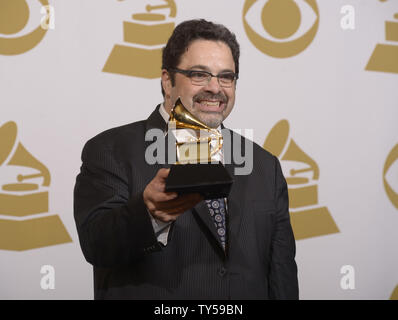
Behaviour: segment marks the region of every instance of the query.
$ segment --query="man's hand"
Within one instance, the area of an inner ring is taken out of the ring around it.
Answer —
[[[143,200],[148,210],[153,217],[164,222],[170,222],[175,220],[184,212],[192,208],[199,202],[203,200],[203,198],[199,193],[180,195],[174,192],[165,192],[165,181],[169,173],[170,169],[161,168],[156,175],[146,187],[143,193]]]

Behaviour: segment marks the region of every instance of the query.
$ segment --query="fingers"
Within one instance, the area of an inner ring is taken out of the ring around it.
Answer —
[[[168,176],[169,172],[170,172],[170,168],[163,168],[159,169],[156,176],[155,175],[155,179],[157,177],[161,180],[165,181]]]
[[[169,201],[166,203],[158,204],[156,209],[154,210],[153,215],[158,219],[164,222],[174,221],[182,214],[186,211],[191,209],[199,202],[203,200],[203,197],[199,194],[185,194],[187,195],[180,196],[174,200]]]
[[[158,203],[158,209],[164,211],[171,212],[176,211],[177,208],[183,208],[187,207],[190,209],[200,201],[202,200],[202,196],[199,194],[194,193],[196,194],[189,194],[181,195],[177,197],[170,200]]]
[[[162,221],[168,221],[175,220],[179,215],[192,208],[204,198],[199,194],[191,194],[179,195],[175,192],[165,192],[165,181],[168,176],[170,169],[163,168],[158,170],[156,175],[143,191],[143,199],[146,206],[151,215]]]
[[[167,178],[170,171],[170,169],[162,168],[160,169],[159,169],[156,175],[152,181],[150,183],[150,187],[153,194],[153,200],[157,202],[159,202],[168,201],[177,197],[177,193],[173,192],[165,192],[165,184],[166,178]]]
[[[172,199],[177,197],[177,194],[172,192],[172,193],[165,192],[165,181],[169,173],[170,169],[161,168],[163,169],[159,169],[156,175],[147,186],[144,191],[144,200],[147,201],[157,202],[168,201]]]
[[[167,202],[176,199],[178,196],[178,194],[174,192],[167,192],[169,193],[164,192],[160,192],[153,195],[152,200],[153,201],[157,203]]]

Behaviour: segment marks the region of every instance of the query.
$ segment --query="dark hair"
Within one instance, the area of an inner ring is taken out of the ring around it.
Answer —
[[[220,24],[216,24],[202,19],[195,19],[182,22],[175,28],[164,49],[162,55],[162,69],[170,70],[171,69],[176,68],[180,61],[180,59],[190,44],[195,40],[201,39],[208,40],[221,41],[228,45],[231,50],[235,66],[235,73],[239,73],[239,64],[240,48],[235,35],[224,26]],[[169,71],[172,85],[174,86],[174,73]],[[162,94],[165,94],[162,86]]]

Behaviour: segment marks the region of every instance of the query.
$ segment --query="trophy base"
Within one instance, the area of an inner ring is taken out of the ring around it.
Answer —
[[[320,236],[330,234],[336,233],[340,232],[328,209],[325,207],[318,208],[306,210],[294,211],[291,210],[290,213],[291,222],[295,237],[296,240],[298,240]]]
[[[165,23],[150,25],[127,21],[124,21],[124,41],[129,43],[136,44],[151,46],[158,45],[164,45],[166,44],[174,29],[174,23]]]
[[[396,57],[398,56],[398,46],[382,44],[377,44],[377,45],[365,69],[371,71],[378,71],[383,72],[398,73],[398,61]]]
[[[125,75],[146,78],[150,79],[159,78],[161,74],[161,67],[162,49],[153,49],[153,50],[120,45],[115,45],[102,71],[105,72]]]
[[[206,199],[214,199],[223,198],[228,196],[232,185],[233,180],[224,166],[220,163],[215,164],[209,163],[204,164],[180,164],[172,165],[168,176],[166,180],[166,192],[177,192],[178,194],[199,193]]]
[[[43,192],[21,195],[6,194],[0,193],[0,214],[9,216],[22,217],[35,214],[48,212],[48,191]]]
[[[50,216],[25,220],[16,220],[0,219],[0,250],[22,251],[37,248],[72,242],[72,240],[58,215],[52,215]]]

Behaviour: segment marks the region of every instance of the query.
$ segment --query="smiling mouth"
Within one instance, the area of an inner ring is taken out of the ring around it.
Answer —
[[[205,100],[196,101],[199,106],[199,108],[201,111],[214,112],[219,112],[223,111],[224,107],[225,104],[221,101],[217,100],[218,101]]]

